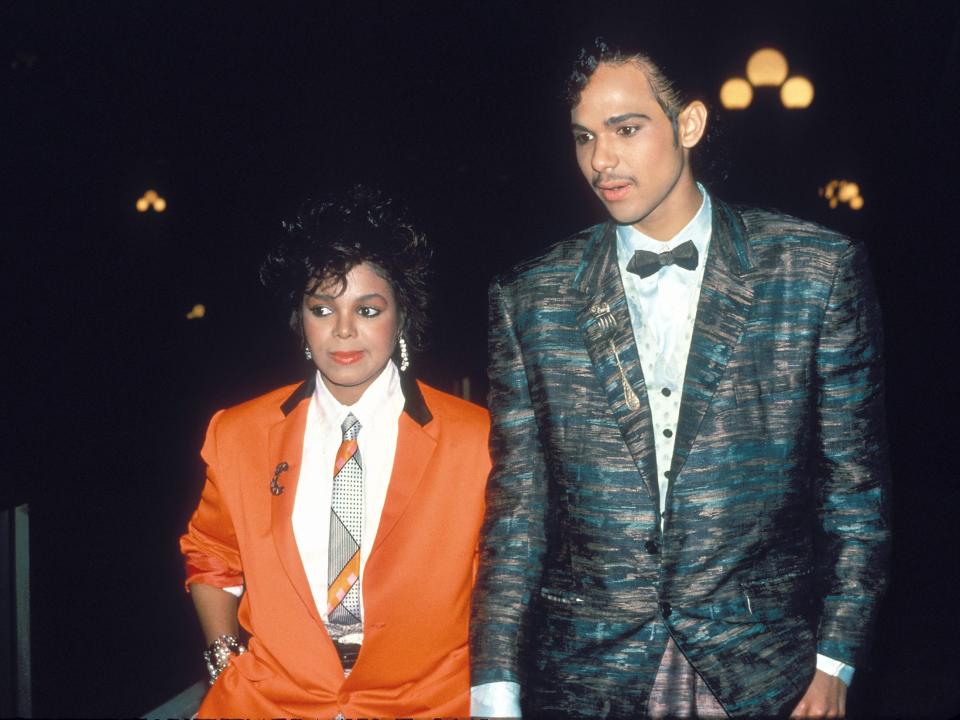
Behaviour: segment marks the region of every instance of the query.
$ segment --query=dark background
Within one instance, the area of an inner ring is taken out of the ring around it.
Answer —
[[[49,3],[14,0],[0,9],[0,211],[4,380],[2,506],[31,503],[35,715],[93,716],[142,714],[202,677],[201,637],[182,585],[177,540],[199,495],[202,473],[197,454],[207,419],[217,409],[299,378],[304,369],[296,344],[255,280],[258,263],[280,226],[305,196],[363,178],[401,198],[436,245],[435,309],[430,351],[414,359],[418,375],[447,391],[466,376],[481,403],[485,386],[485,288],[493,273],[604,216],[576,169],[559,88],[574,48],[593,33],[635,29],[667,41],[714,94],[762,46],[776,46],[817,88],[809,110],[784,112],[773,89],[757,92],[750,110],[718,115],[718,143],[732,159],[727,178],[709,187],[724,199],[781,208],[861,237],[868,243],[885,313],[889,418],[895,486],[893,583],[882,608],[872,661],[858,668],[849,707],[858,716],[949,717],[960,711],[958,547],[954,340],[957,331],[955,213],[960,84],[960,13],[955,3],[528,3],[499,0],[437,3],[268,4],[111,2]],[[816,191],[833,177],[856,180],[866,201],[863,210],[829,209]],[[137,213],[133,204],[151,186],[169,201],[166,213]],[[194,303],[206,304],[206,318],[185,319]]]

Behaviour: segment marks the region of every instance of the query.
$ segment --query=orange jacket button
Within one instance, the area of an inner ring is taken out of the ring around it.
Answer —
[[[349,704],[351,696],[349,692],[341,692],[338,696],[338,700],[341,705]]]

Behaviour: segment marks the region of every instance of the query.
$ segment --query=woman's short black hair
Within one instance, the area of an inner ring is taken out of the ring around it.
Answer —
[[[413,228],[393,201],[378,190],[364,185],[355,185],[346,192],[318,200],[307,200],[291,220],[284,222],[281,240],[267,256],[260,268],[260,280],[285,305],[292,330],[302,338],[302,306],[304,295],[314,292],[319,284],[333,280],[343,291],[349,270],[362,263],[367,263],[391,285],[398,307],[402,334],[411,348],[421,348],[424,342],[428,300],[427,286],[429,262],[432,254],[424,236]]]

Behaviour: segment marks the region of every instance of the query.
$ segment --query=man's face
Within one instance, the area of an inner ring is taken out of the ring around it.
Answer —
[[[683,220],[680,227],[690,218],[679,218],[686,213],[685,206],[690,190],[695,188],[688,166],[683,131],[683,112],[680,119],[681,141],[677,142],[671,122],[657,101],[645,74],[635,63],[600,64],[581,93],[580,103],[571,110],[571,121],[578,163],[583,174],[616,222],[632,225],[660,240],[657,233]]]

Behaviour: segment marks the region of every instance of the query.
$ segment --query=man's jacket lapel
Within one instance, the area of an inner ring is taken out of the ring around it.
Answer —
[[[688,456],[713,395],[735,348],[738,344],[753,303],[753,290],[748,280],[752,264],[745,230],[741,221],[727,205],[714,200],[711,242],[707,257],[687,363],[675,445],[671,468],[672,474],[676,477]]]
[[[585,345],[614,417],[655,506],[659,507],[655,454],[651,417],[644,378],[642,372],[617,261],[614,224],[606,223],[595,230],[584,251],[584,259],[574,279],[574,285],[585,297],[577,315]],[[631,409],[628,399],[629,391],[624,388],[624,379],[639,403]]]

